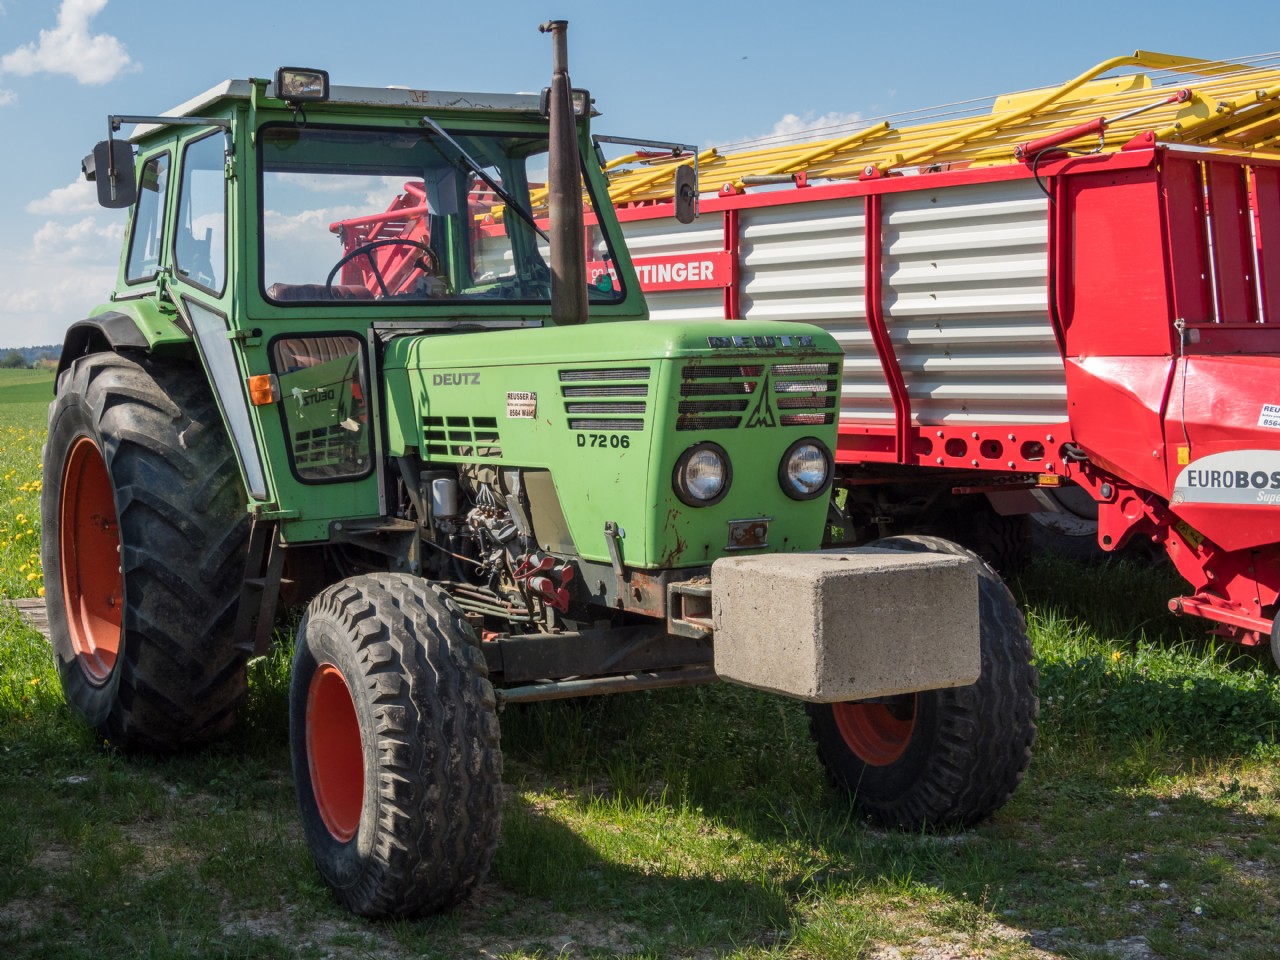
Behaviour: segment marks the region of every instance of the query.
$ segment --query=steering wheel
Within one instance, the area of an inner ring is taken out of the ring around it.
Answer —
[[[361,244],[340,258],[328,274],[325,283],[325,297],[332,300],[334,278],[345,264],[360,256],[366,257],[370,268],[378,283],[384,298],[391,296],[384,279],[372,252],[379,248],[396,245],[417,248],[423,255],[415,265],[426,274],[434,276],[439,275],[439,261],[434,251],[428,246],[420,241],[397,238],[388,238]]]

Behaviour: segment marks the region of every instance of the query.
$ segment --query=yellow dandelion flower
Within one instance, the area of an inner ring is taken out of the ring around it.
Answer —
[[[39,574],[33,572],[28,574],[26,578],[28,582],[34,580],[38,578]]]
[[[41,586],[38,590],[37,595],[41,598],[45,598],[45,587]]]

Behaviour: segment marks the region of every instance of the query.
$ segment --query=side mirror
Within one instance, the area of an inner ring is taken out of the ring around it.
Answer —
[[[82,170],[86,179],[97,184],[98,203],[105,208],[113,209],[129,207],[136,201],[136,176],[132,146],[126,141],[113,139],[99,142],[94,148],[93,153],[85,157],[82,163]]]
[[[691,223],[697,217],[698,186],[693,167],[688,165],[681,165],[676,168],[674,175],[674,213],[677,220],[683,224]]]

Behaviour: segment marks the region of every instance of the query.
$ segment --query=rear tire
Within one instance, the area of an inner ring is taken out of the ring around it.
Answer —
[[[1107,555],[1098,542],[1097,504],[1087,492],[1079,486],[1068,485],[1058,489],[1049,488],[1040,492],[1057,503],[1060,509],[1055,512],[1041,512],[1030,515],[1034,549],[1082,561],[1093,561],[1105,559]]]
[[[290,690],[290,740],[294,774],[306,839],[320,874],[346,908],[367,918],[414,917],[442,910],[463,899],[486,874],[498,843],[501,807],[501,756],[495,698],[483,656],[467,623],[424,579],[398,574],[356,576],[326,589],[311,602],[299,627]]]
[[[951,541],[971,551],[1003,577],[1012,578],[1022,575],[1031,561],[1034,551],[1031,514],[1005,515],[998,513],[984,497],[969,497],[959,500],[955,509],[947,512],[933,528],[943,539]]]
[[[43,458],[42,546],[49,625],[65,698],[72,709],[114,745],[162,751],[208,742],[229,732],[246,688],[245,651],[232,637],[250,527],[239,471],[203,372],[187,364],[134,361],[109,352],[78,358],[63,375],[49,414],[49,433]]]
[[[915,829],[969,826],[991,815],[1008,801],[1027,769],[1036,735],[1038,678],[1022,616],[1012,596],[993,570],[972,552],[937,537],[901,536],[875,541],[871,546],[913,552],[934,552],[969,557],[978,567],[981,674],[977,682],[965,687],[921,692],[867,702],[808,705],[811,733],[832,784],[849,795],[854,806],[871,821],[885,826]]]

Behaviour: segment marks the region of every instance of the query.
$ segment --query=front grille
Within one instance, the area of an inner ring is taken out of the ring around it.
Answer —
[[[565,403],[566,413],[573,415],[604,414],[608,415],[625,414],[644,414],[646,407],[645,403],[628,403],[622,402],[616,403],[602,402],[588,403]]]
[[[688,416],[682,415],[677,417],[676,426],[677,431],[702,430],[712,430],[733,429],[739,426],[742,418],[738,416]]]
[[[599,432],[644,431],[649,387],[650,367],[640,367],[588,369],[563,369],[558,372],[560,383],[573,385],[560,387],[569,428],[576,431]]]
[[[810,363],[806,364],[774,364],[771,371],[777,376],[834,376],[838,371],[838,365],[833,363]]]
[[[488,417],[427,416],[423,418],[423,442],[424,458],[429,460],[440,457],[459,457],[483,459],[498,458],[502,456],[496,418]]]
[[[569,419],[569,428],[576,431],[640,431],[644,429],[644,420],[638,419]]]
[[[740,425],[750,402],[747,398],[755,394],[765,370],[762,364],[740,365],[688,363],[682,368],[679,393],[682,398],[696,397],[696,400],[681,400],[678,405],[676,431],[696,431],[734,429]]]
[[[734,394],[753,394],[758,383],[752,379],[747,381],[715,383],[709,382],[686,382],[681,384],[680,392],[682,396],[696,396]]]
[[[596,386],[579,386],[562,388],[562,393],[565,398],[624,397],[646,397],[648,393],[648,383],[643,384],[603,384]]]
[[[639,367],[635,368],[597,369],[567,369],[559,371],[559,379],[562,383],[571,382],[597,381],[636,380],[648,380],[650,371],[648,367]]]
[[[772,365],[774,403],[780,412],[778,420],[780,426],[787,427],[798,426],[811,427],[834,423],[839,387],[837,363],[784,363]]]
[[[743,377],[759,377],[764,371],[761,365],[699,365],[687,365],[682,373],[682,377],[687,380],[724,379]]]
[[[740,365],[688,363],[681,369],[680,398],[675,426],[678,431],[720,430],[748,426],[813,426],[831,424],[835,420],[839,391],[839,362],[811,362],[807,363],[744,364]],[[763,396],[757,391],[761,383],[769,384]]]
[[[710,400],[680,401],[678,405],[678,412],[682,414],[692,414],[710,412],[743,412],[746,408],[748,401],[744,400]]]

